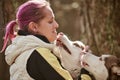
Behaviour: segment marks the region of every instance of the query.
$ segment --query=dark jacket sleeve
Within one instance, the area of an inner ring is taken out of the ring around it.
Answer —
[[[49,64],[36,50],[34,51],[33,52],[29,58],[27,63],[27,67],[26,68],[29,75],[36,80],[66,80],[54,70],[50,64],[49,66]]]
[[[82,67],[80,75],[78,80],[95,80],[94,76],[89,72],[83,68]]]

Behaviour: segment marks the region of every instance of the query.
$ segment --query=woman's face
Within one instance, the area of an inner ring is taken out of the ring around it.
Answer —
[[[56,29],[58,28],[58,24],[55,20],[55,17],[53,12],[51,8],[48,6],[47,8],[46,6],[44,10],[45,16],[42,20],[38,22],[37,33],[44,36],[51,42],[52,42],[56,39],[57,35],[57,33]]]

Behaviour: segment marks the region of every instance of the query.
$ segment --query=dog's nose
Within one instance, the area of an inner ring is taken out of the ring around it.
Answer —
[[[58,33],[57,38],[58,39],[65,34],[63,32],[59,32],[61,33]]]
[[[58,33],[57,38],[58,39],[65,34],[63,32],[59,32],[61,33]]]
[[[85,46],[84,51],[87,52],[89,51],[89,46]]]
[[[89,50],[89,46],[85,46],[82,52],[82,54],[87,54]]]
[[[60,32],[59,35],[64,35],[64,33],[62,32]]]

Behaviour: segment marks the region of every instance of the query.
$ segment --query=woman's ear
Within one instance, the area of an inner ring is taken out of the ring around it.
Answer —
[[[35,34],[37,33],[37,27],[38,27],[36,23],[34,22],[30,22],[28,25],[28,31],[29,31]]]

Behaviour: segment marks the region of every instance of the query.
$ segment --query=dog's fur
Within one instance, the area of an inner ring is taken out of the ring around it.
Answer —
[[[115,56],[111,55],[103,55],[100,57],[96,56],[92,54],[85,54],[82,60],[83,62],[83,67],[87,70],[93,74],[96,79],[97,80],[120,80],[120,59]]]

